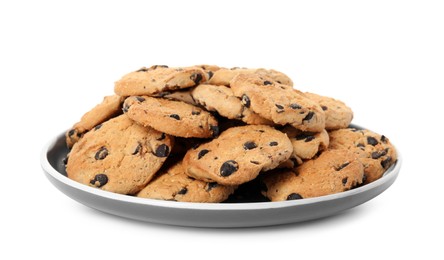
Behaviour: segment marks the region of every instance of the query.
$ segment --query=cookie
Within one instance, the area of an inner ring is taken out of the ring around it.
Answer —
[[[216,182],[223,185],[238,185],[249,181],[255,178],[262,171],[271,170],[290,157],[292,153],[292,144],[285,134],[271,127],[263,125],[249,125],[245,126],[230,128],[225,131],[217,138],[196,148],[188,151],[183,160],[184,166],[188,176],[208,182]]]
[[[116,116],[122,113],[121,107],[124,99],[120,96],[116,95],[110,96],[105,96],[102,102],[86,113],[81,117],[80,121],[73,125],[71,129],[67,131],[65,135],[68,148],[71,148],[85,133],[104,122],[111,118]]]
[[[144,95],[150,96],[157,93],[192,87],[204,82],[207,80],[207,75],[201,68],[197,67],[172,68],[162,65],[156,65],[149,68],[144,67],[136,71],[123,76],[120,80],[115,83],[115,87],[114,89],[115,93],[121,96]]]
[[[256,74],[266,76],[271,78],[277,82],[283,84],[290,86],[293,86],[293,82],[288,76],[281,72],[271,69],[269,70],[261,68],[259,69],[252,69],[235,67],[230,69],[222,68],[214,72],[214,74],[208,82],[210,84],[217,85],[221,85],[230,86],[231,82],[237,75],[242,74]]]
[[[288,138],[291,140],[293,147],[293,156],[296,158],[300,158],[305,160],[310,159],[317,155],[321,151],[327,149],[329,144],[329,136],[326,130],[322,130],[322,131],[318,133],[304,132],[294,128],[290,126],[285,126],[281,131],[287,134]]]
[[[162,92],[152,95],[152,97],[164,98],[170,100],[181,101],[192,105],[197,106],[198,104],[193,98],[191,94],[194,88],[195,87],[191,88],[190,88],[173,91],[168,91]]]
[[[187,202],[205,202],[210,203],[221,202],[227,199],[232,192],[235,190],[235,186],[224,186],[213,182],[209,183],[191,178],[184,173],[184,169],[181,160],[171,166],[158,172],[153,180],[149,182],[145,188],[140,191],[136,196],[139,197],[154,199]]]
[[[125,115],[121,115],[102,124],[100,128],[95,128],[84,135],[82,139],[75,143],[70,153],[66,168],[67,176],[71,179],[89,186],[96,187],[108,191],[123,194],[134,194],[140,191],[149,182],[165,161],[173,144],[173,140],[170,136],[147,127],[140,126]]]
[[[368,130],[360,130],[353,128],[349,128],[345,129],[341,129],[329,132],[330,140],[329,149],[347,149],[357,154],[364,165],[365,169],[365,182],[366,184],[374,181],[380,178],[389,167],[396,162],[397,158],[396,150],[387,137],[378,134]]]
[[[277,124],[283,125],[288,124],[300,130],[304,131],[321,132],[325,127],[325,114],[321,107],[315,102],[309,99],[299,92],[294,90],[292,87],[278,83],[271,78],[255,74],[240,74],[233,79],[230,85],[234,95],[242,99],[244,105],[261,116],[272,121]]]
[[[343,102],[339,100],[329,97],[319,95],[314,93],[304,92],[305,96],[314,101],[318,103],[324,111],[325,115],[325,128],[328,130],[334,130],[343,128],[347,128],[351,122],[353,118],[353,111]]]
[[[219,132],[218,123],[216,119],[208,112],[202,109],[183,102],[145,96],[134,96],[126,99],[123,106],[123,110],[131,119],[144,126],[148,126],[165,133],[176,136],[188,138],[192,137],[203,138],[208,138],[217,136]]]
[[[196,67],[202,68],[206,73],[207,75],[207,79],[210,80],[213,76],[215,72],[221,69],[219,66],[215,65],[197,65]]]
[[[357,186],[362,183],[364,174],[364,168],[357,155],[352,152],[345,150],[335,150],[333,151],[325,151],[320,156],[315,159],[306,161],[301,165],[291,170],[286,170],[278,172],[273,172],[267,173],[263,180],[264,185],[262,193],[272,201],[276,201],[293,200],[327,195],[341,192],[349,190]]]
[[[230,119],[234,119],[241,120],[248,124],[253,124],[272,125],[274,122],[261,117],[242,104],[240,99],[234,96],[233,91],[229,88],[225,86],[219,86],[206,84],[202,84],[193,89],[192,94],[193,98],[196,102],[204,107],[209,111],[215,111],[222,116]]]

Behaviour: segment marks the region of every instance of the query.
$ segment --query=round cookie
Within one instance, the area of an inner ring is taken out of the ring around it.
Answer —
[[[183,160],[185,170],[188,176],[208,182],[216,182],[223,185],[238,185],[249,181],[257,177],[260,172],[273,169],[290,157],[292,153],[292,144],[285,134],[271,127],[263,125],[248,125],[244,126],[230,128],[225,131],[217,138],[196,148],[188,151]]]
[[[192,87],[204,82],[207,80],[207,75],[200,67],[170,68],[164,65],[156,65],[149,68],[144,67],[134,72],[124,75],[119,81],[115,82],[115,86],[114,89],[115,93],[121,96],[144,95],[151,95],[162,92]]]
[[[232,80],[231,85],[234,95],[242,99],[244,105],[263,117],[281,125],[289,124],[294,127],[303,131],[321,132],[325,127],[325,114],[321,107],[315,102],[309,99],[299,92],[289,86],[277,83],[271,78],[255,74],[240,74]]]
[[[286,170],[278,172],[273,172],[267,173],[263,179],[264,186],[262,191],[263,195],[267,197],[272,201],[279,201],[300,199],[327,195],[342,192],[353,188],[362,183],[364,174],[364,168],[355,153],[345,150],[332,150],[323,152],[320,156],[315,159],[307,161],[292,170]]]
[[[242,74],[256,74],[266,76],[271,78],[277,82],[289,86],[293,86],[293,82],[288,76],[281,72],[271,69],[269,70],[261,68],[257,69],[252,69],[235,67],[230,69],[222,68],[214,72],[214,74],[208,82],[210,84],[217,85],[221,85],[230,86],[231,82],[237,75]]]
[[[230,119],[234,119],[241,120],[248,124],[267,125],[273,125],[273,122],[261,117],[242,104],[240,99],[234,96],[233,92],[230,88],[221,85],[219,86],[206,84],[202,84],[193,89],[192,94],[193,98],[196,102],[204,107],[209,111],[215,111],[222,116]]]
[[[217,136],[219,132],[218,123],[216,119],[208,112],[202,109],[183,102],[145,96],[134,96],[126,99],[123,106],[123,110],[131,119],[144,126],[149,126],[159,131],[175,136],[189,138],[189,137],[208,138]]]
[[[328,130],[334,130],[343,128],[347,128],[351,122],[353,118],[353,112],[350,107],[349,107],[343,102],[339,100],[329,97],[319,95],[314,93],[304,92],[305,96],[314,101],[318,103],[324,111],[325,115],[325,128]]]
[[[396,150],[387,137],[378,134],[368,130],[360,130],[353,128],[349,128],[345,129],[341,129],[329,132],[330,140],[329,149],[347,149],[352,151],[357,154],[364,165],[365,177],[365,183],[369,183],[379,179],[390,166],[396,162],[397,157]]]
[[[215,182],[208,183],[191,178],[184,173],[184,169],[181,161],[180,161],[165,169],[161,169],[156,175],[155,178],[148,183],[146,187],[137,194],[137,197],[164,200],[168,200],[184,202],[198,202],[215,203],[225,201],[234,191],[236,186],[226,186],[220,185]]]
[[[153,129],[141,126],[130,119],[125,115],[121,115],[102,124],[102,126],[85,134],[73,147],[70,153],[66,167],[67,177],[81,183],[104,190],[122,194],[134,194],[140,191],[149,182],[165,161],[172,147],[173,139],[169,136]]]
[[[290,126],[285,126],[281,131],[287,134],[291,141],[293,146],[293,156],[296,158],[300,158],[305,160],[310,159],[317,155],[319,152],[327,149],[329,144],[329,136],[326,130],[322,130],[320,133],[303,132]]]
[[[73,125],[71,129],[67,131],[65,135],[68,148],[71,148],[85,133],[89,131],[93,128],[97,126],[111,118],[117,116],[122,113],[121,108],[124,98],[120,96],[116,95],[110,96],[105,96],[102,102],[83,115],[80,120],[80,121]]]

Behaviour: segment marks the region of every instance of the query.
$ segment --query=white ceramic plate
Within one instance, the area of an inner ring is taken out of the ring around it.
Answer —
[[[68,151],[66,147],[64,133],[50,141],[43,149],[41,155],[41,165],[47,177],[54,186],[71,198],[85,205],[107,213],[138,220],[173,225],[203,227],[246,227],[276,225],[312,220],[333,215],[361,204],[379,195],[393,184],[400,170],[401,164],[401,158],[398,151],[398,161],[387,170],[383,177],[376,181],[352,190],[327,196],[297,200],[278,202],[221,203],[194,203],[154,200],[112,193],[78,183],[66,177],[63,161]]]

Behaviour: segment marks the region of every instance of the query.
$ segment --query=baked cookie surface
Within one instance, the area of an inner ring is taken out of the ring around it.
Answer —
[[[164,200],[168,200],[186,202],[200,202],[215,203],[225,201],[234,191],[236,186],[226,186],[220,185],[215,182],[211,182],[209,183],[194,179],[186,175],[181,161],[180,161],[165,169],[161,169],[156,175],[154,179],[150,181],[146,187],[140,191],[137,195],[139,197]]]
[[[387,137],[373,132],[369,130],[360,130],[353,128],[349,128],[345,129],[341,129],[329,132],[330,140],[329,149],[348,149],[358,155],[363,163],[365,168],[365,183],[369,183],[379,179],[390,166],[396,162],[397,158],[396,150]]]
[[[310,159],[316,156],[319,152],[327,149],[329,145],[329,136],[326,130],[324,130],[318,133],[304,132],[290,126],[285,126],[281,131],[287,134],[288,138],[291,140],[293,147],[293,156],[296,158],[304,159],[302,160]]]
[[[255,178],[260,172],[272,169],[276,167],[291,156],[293,147],[287,136],[281,132],[271,127],[262,125],[249,125],[245,126],[235,127],[226,130],[217,138],[194,149],[189,150],[184,157],[183,161],[186,174],[194,178],[203,180],[207,182],[216,182],[223,185],[238,185],[249,181]]]
[[[141,126],[137,124],[125,115],[121,115],[102,124],[100,128],[97,128],[86,133],[83,138],[74,145],[70,153],[66,167],[67,177],[81,183],[104,190],[124,194],[134,194],[141,190],[152,178],[162,165],[169,154],[174,140],[169,136],[153,129]]]
[[[303,131],[321,132],[325,127],[325,114],[321,107],[315,102],[309,99],[299,92],[289,86],[277,83],[271,78],[255,74],[240,74],[232,80],[231,85],[234,95],[244,100],[249,100],[244,104],[246,106],[261,116],[272,121],[277,124],[283,125],[288,124]]]
[[[117,116],[122,113],[121,109],[124,98],[117,95],[113,95],[111,96],[105,96],[102,102],[93,108],[82,116],[79,122],[75,123],[71,129],[67,131],[65,135],[68,148],[71,148],[84,134],[92,129],[97,126],[111,118]]]
[[[121,96],[125,96],[146,95],[150,96],[158,93],[192,87],[204,82],[207,80],[207,75],[204,70],[198,67],[168,68],[168,66],[160,65],[156,65],[149,68],[144,67],[134,72],[125,75],[115,83],[114,92]]]
[[[195,102],[203,106],[209,111],[215,111],[222,116],[230,119],[234,119],[241,120],[248,124],[253,124],[272,125],[273,122],[262,117],[257,114],[242,104],[242,101],[238,97],[234,96],[233,91],[228,87],[220,85],[220,86],[213,85],[207,84],[202,84],[193,89],[192,93],[191,93]]]
[[[278,82],[289,86],[293,86],[293,82],[288,76],[281,72],[271,69],[269,70],[261,68],[257,69],[242,68],[236,67],[231,69],[223,68],[218,69],[220,70],[215,71],[208,83],[215,85],[221,85],[230,86],[231,82],[237,75],[242,74],[256,74],[265,76],[269,77]]]
[[[291,170],[285,170],[278,172],[273,172],[267,173],[263,180],[264,185],[262,191],[263,195],[267,197],[272,201],[279,201],[300,199],[327,195],[345,191],[353,188],[362,183],[364,174],[364,168],[357,155],[352,152],[344,150],[324,151],[320,156],[315,159],[306,161],[301,165]]]
[[[134,96],[126,99],[123,106],[124,113],[131,119],[144,126],[148,126],[165,133],[175,136],[189,138],[189,137],[208,138],[217,136],[219,131],[217,120],[208,112],[198,107],[179,101],[175,101],[145,96]]]

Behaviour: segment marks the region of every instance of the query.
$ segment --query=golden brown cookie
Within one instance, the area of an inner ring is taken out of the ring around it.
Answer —
[[[102,124],[101,127],[90,131],[84,135],[82,139],[75,143],[70,153],[66,168],[67,174],[69,178],[81,183],[104,190],[124,194],[134,194],[140,191],[149,182],[168,156],[174,141],[170,136],[147,127],[140,126],[125,115],[121,115]]]
[[[353,188],[362,183],[364,174],[364,168],[357,155],[352,152],[345,150],[324,151],[320,156],[315,159],[306,161],[301,165],[293,169],[267,173],[263,180],[264,185],[262,191],[263,195],[267,197],[272,201],[279,201],[300,199],[327,195],[346,191]]]

